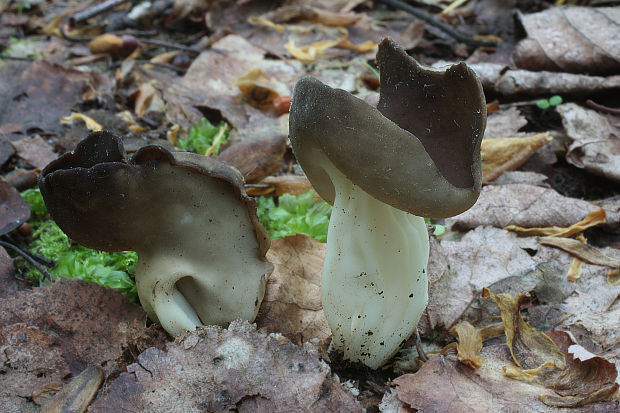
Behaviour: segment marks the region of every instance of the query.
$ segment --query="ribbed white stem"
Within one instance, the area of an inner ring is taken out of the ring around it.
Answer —
[[[423,219],[394,208],[370,196],[333,167],[327,167],[336,193],[327,240],[327,250],[322,279],[322,298],[323,308],[333,333],[332,346],[343,351],[346,358],[362,362],[372,368],[379,367],[392,357],[399,347],[414,331],[428,300],[428,282],[426,270],[429,253],[428,233]]]

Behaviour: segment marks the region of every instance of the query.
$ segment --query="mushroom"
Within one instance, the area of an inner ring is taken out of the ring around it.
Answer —
[[[245,194],[242,175],[234,168],[204,156],[191,153],[172,153],[160,146],[151,145],[141,148],[128,161],[121,140],[110,132],[93,132],[79,143],[74,152],[66,154],[45,167],[39,177],[40,189],[51,216],[70,237],[86,247],[108,251],[133,250],[139,254],[136,276],[137,291],[142,305],[150,318],[159,323],[172,335],[178,335],[183,329],[193,330],[196,326],[206,324],[224,325],[237,318],[251,321],[255,318],[264,294],[266,280],[274,267],[264,259],[271,240],[257,218],[255,201]]]
[[[302,78],[295,86],[290,114],[290,138],[294,154],[317,192],[333,206],[327,240],[327,250],[322,279],[322,305],[333,334],[332,347],[342,351],[346,358],[377,368],[386,362],[415,329],[428,301],[428,282],[426,270],[429,253],[428,231],[422,216],[440,218],[456,215],[472,206],[479,195],[481,184],[480,143],[486,123],[486,106],[481,84],[474,72],[461,62],[442,71],[422,67],[391,40],[385,39],[379,46],[377,61],[380,72],[380,99],[377,109],[343,90],[332,88],[311,77]]]

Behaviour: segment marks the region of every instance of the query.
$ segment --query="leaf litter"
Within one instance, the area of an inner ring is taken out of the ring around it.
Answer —
[[[173,343],[156,327],[148,326],[141,310],[116,293],[79,281],[58,281],[51,286],[31,288],[15,278],[10,257],[0,254],[1,295],[0,338],[4,405],[19,411],[38,411],[40,405],[62,399],[65,407],[73,383],[81,393],[78,374],[102,364],[105,377],[90,411],[120,408],[169,410],[183,406],[190,410],[301,408],[314,402],[315,411],[358,411],[362,408],[407,411],[409,405],[425,411],[618,411],[616,366],[620,365],[619,315],[617,190],[612,185],[618,181],[616,92],[620,90],[615,39],[617,7],[554,7],[542,1],[535,7],[494,4],[481,0],[465,6],[450,2],[425,2],[424,9],[433,12],[452,6],[441,18],[461,31],[497,33],[505,42],[497,50],[466,47],[406,12],[363,1],[265,3],[257,0],[208,2],[175,0],[163,15],[154,8],[133,26],[162,33],[158,39],[184,48],[175,49],[149,44],[148,31],[129,33],[140,42],[128,59],[118,55],[121,35],[103,33],[144,12],[125,4],[69,28],[62,19],[74,12],[52,2],[33,3],[26,20],[18,15],[17,2],[3,4],[0,44],[4,51],[26,59],[35,52],[40,61],[0,62],[0,159],[3,175],[11,170],[33,172],[83,138],[89,118],[121,134],[131,151],[152,142],[170,147],[203,118],[215,125],[225,122],[232,128],[219,157],[240,168],[249,183],[248,194],[275,196],[271,210],[297,211],[283,194],[305,192],[311,188],[286,147],[289,100],[295,80],[308,73],[376,104],[377,95],[371,46],[388,34],[428,66],[465,57],[481,78],[487,96],[498,99],[497,112],[490,115],[484,145],[485,184],[475,208],[444,223],[449,231],[431,241],[429,306],[419,325],[423,347],[450,349],[416,365],[417,372],[399,377],[391,365],[371,375],[344,367],[335,359],[327,365],[330,334],[320,306],[320,276],[325,247],[304,234],[273,240],[269,256],[276,265],[257,322],[260,331],[240,322],[226,328],[204,327]],[[498,294],[512,323],[509,345],[498,334],[500,314],[492,301],[481,297],[485,287]],[[92,54],[87,41],[62,38],[61,27],[74,36],[107,36],[114,47]],[[22,36],[25,30],[60,35],[21,45],[3,34]],[[314,236],[323,230],[325,210],[299,229]],[[536,100],[559,94],[566,103],[540,110]],[[571,187],[597,187],[603,196],[576,196]],[[342,390],[335,374],[352,379],[347,384],[358,396]],[[536,374],[519,370],[559,364],[563,356],[566,368],[544,367]],[[525,38],[508,17],[518,10]],[[279,397],[303,387],[298,399]],[[81,114],[69,125],[60,121],[72,113]],[[253,370],[243,362],[245,357],[263,367]],[[28,218],[9,218],[11,229]],[[527,382],[506,377],[506,368]],[[192,374],[179,377],[177,368],[187,368]],[[554,43],[562,35],[567,52]],[[592,99],[598,106],[585,107],[584,99]],[[584,41],[598,45],[584,49]]]

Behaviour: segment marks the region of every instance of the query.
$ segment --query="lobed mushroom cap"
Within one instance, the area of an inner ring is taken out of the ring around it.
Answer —
[[[335,189],[327,173],[318,161],[324,155],[352,182],[377,199],[396,208],[416,215],[437,218],[456,215],[472,206],[478,198],[481,186],[480,144],[486,123],[486,106],[481,84],[474,72],[462,62],[443,71],[422,67],[391,40],[385,39],[379,46],[377,61],[381,76],[380,102],[377,109],[343,90],[332,88],[311,77],[302,78],[295,86],[290,114],[290,138],[294,153],[316,190],[327,201],[333,204]]]
[[[149,145],[138,150],[131,159],[127,159],[121,139],[108,131],[92,132],[76,146],[75,150],[62,156],[45,167],[39,177],[39,186],[47,207],[52,217],[71,238],[90,248],[109,251],[152,249],[157,240],[184,236],[178,232],[186,231],[188,226],[173,228],[177,223],[181,223],[194,208],[201,208],[205,205],[190,204],[198,196],[208,201],[208,197],[219,196],[215,191],[233,193],[237,200],[247,209],[252,228],[247,230],[254,233],[259,246],[260,258],[264,260],[270,241],[256,214],[256,202],[245,194],[243,177],[236,169],[205,156],[189,153],[172,153],[159,145]],[[204,223],[195,223],[193,229]]]

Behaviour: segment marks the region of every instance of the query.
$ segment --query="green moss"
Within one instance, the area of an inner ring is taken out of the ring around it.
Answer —
[[[201,118],[199,122],[191,127],[188,138],[184,139],[179,139],[175,144],[180,148],[193,151],[199,154],[204,154],[215,142],[216,144],[212,155],[218,155],[220,145],[226,141],[229,127],[227,123],[223,122],[216,126],[212,125],[206,118]],[[221,133],[222,137],[216,142],[214,141]]]
[[[261,197],[257,198],[258,208],[258,215],[263,225],[267,230],[271,238],[283,238],[288,235],[293,235],[297,233],[304,233],[321,242],[326,242],[330,216],[332,207],[324,201],[315,199],[313,190],[297,196],[287,194],[280,196],[276,205],[273,198]]]
[[[137,301],[137,294],[134,278],[137,259],[137,253],[128,251],[109,253],[90,249],[76,244],[72,245],[66,234],[51,220],[47,216],[47,210],[38,188],[25,191],[21,195],[31,206],[32,216],[29,223],[33,231],[32,240],[27,246],[28,250],[39,255],[55,260],[57,265],[49,272],[56,279],[63,277],[70,278],[78,278],[91,282],[96,282],[106,287],[116,289],[133,301]],[[30,281],[40,285],[49,282],[37,270],[22,259],[17,259],[16,262],[19,268],[23,269]]]

